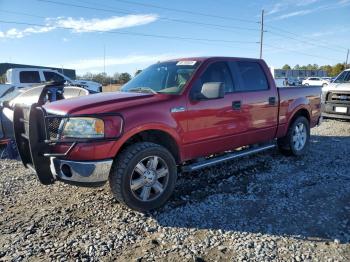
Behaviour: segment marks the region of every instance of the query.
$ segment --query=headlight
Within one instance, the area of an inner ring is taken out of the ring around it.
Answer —
[[[63,125],[64,125],[61,135],[61,138],[104,138],[105,134],[105,130],[104,121],[101,119],[89,117],[74,117],[68,119],[64,121]]]

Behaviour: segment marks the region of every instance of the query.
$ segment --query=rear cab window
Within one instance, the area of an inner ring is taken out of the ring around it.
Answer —
[[[20,83],[39,83],[41,82],[39,72],[37,71],[22,71],[19,73]]]
[[[261,66],[258,62],[244,61],[239,61],[235,62],[230,62],[230,68],[234,77],[238,77],[240,81],[236,88],[235,87],[235,91],[239,92],[256,91],[264,91],[269,89],[269,84],[265,72]]]

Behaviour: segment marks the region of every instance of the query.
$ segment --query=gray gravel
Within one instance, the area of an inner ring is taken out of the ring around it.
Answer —
[[[80,188],[59,183],[51,186],[42,186],[18,161],[0,160],[0,261],[116,261],[206,261],[350,261],[350,122],[327,120],[319,127],[312,130],[311,147],[306,156],[297,158],[284,157],[274,150],[190,174],[181,174],[176,191],[170,202],[163,209],[147,214],[143,214],[129,210],[112,199],[108,186],[99,189]]]

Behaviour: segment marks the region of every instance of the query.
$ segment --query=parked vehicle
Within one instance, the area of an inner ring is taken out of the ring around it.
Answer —
[[[328,81],[330,84],[334,79],[331,77],[322,77],[322,79]]]
[[[24,87],[28,87],[49,82],[66,82],[67,85],[79,86],[86,89],[90,92],[102,92],[102,85],[98,83],[92,81],[80,80],[73,80],[55,70],[48,69],[34,68],[15,68],[7,70],[6,75],[6,85],[0,85],[0,95],[5,92],[8,88],[13,87],[19,88]]]
[[[46,85],[41,85],[36,87],[16,88],[9,89],[5,95],[0,98],[0,140],[7,139],[14,139],[13,120],[13,113],[14,107],[16,103],[22,103],[24,99],[29,105],[36,102],[35,100],[45,86]],[[89,91],[80,87],[72,86],[62,86],[63,90],[62,99],[66,99],[79,96],[84,96],[89,94]],[[60,84],[56,84],[54,85],[60,86]]]
[[[291,78],[287,78],[286,82],[286,86],[296,86],[301,85],[301,83],[298,78],[289,77]]]
[[[308,78],[302,81],[302,85],[311,86],[323,86],[323,87],[328,85],[331,82],[328,80],[326,80],[319,77],[308,77]]]
[[[38,178],[43,184],[53,184],[56,180],[82,186],[99,186],[109,181],[112,193],[118,201],[135,210],[146,211],[160,207],[167,201],[174,189],[178,171],[189,172],[228,160],[271,149],[277,144],[283,154],[300,156],[305,153],[309,143],[310,129],[319,123],[321,87],[277,88],[268,67],[263,60],[254,59],[219,57],[209,58],[188,58],[157,63],[146,69],[122,87],[122,91],[109,94],[104,93],[45,104],[42,98],[46,96],[47,90],[43,90],[38,103],[30,107],[23,105],[16,105],[14,121],[16,141],[24,165],[35,170]]]
[[[326,87],[322,88],[322,116],[327,117],[345,119],[350,119],[350,69],[348,69],[339,74],[338,76],[331,84]]]

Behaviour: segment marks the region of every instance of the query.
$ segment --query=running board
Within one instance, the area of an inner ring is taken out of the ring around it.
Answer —
[[[182,167],[182,171],[185,172],[190,172],[204,168],[224,162],[230,160],[239,158],[264,151],[271,149],[276,147],[276,144],[270,144],[262,146],[248,149],[247,149],[240,151],[229,153],[225,155],[214,158],[211,158],[207,160],[202,161],[188,165]]]

